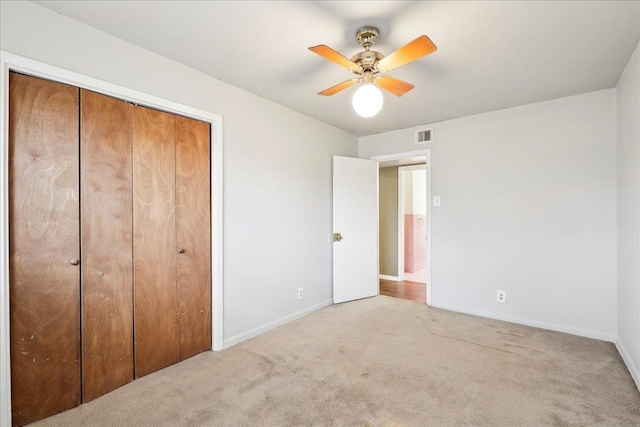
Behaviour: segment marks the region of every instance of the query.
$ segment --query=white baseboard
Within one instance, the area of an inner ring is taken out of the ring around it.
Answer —
[[[395,276],[391,276],[379,274],[379,279],[388,280],[393,281],[400,282],[402,281],[399,277]]]
[[[246,340],[252,338],[277,327],[302,317],[333,304],[333,300],[328,300],[291,314],[248,331],[224,340],[224,349]]]
[[[533,320],[494,313],[443,304],[433,303],[430,306],[447,310],[469,314],[487,318],[535,327],[560,332],[611,342],[616,342],[617,336],[613,334],[609,334],[597,331],[588,330],[562,325]]]
[[[637,388],[640,392],[640,372],[633,362],[632,358],[631,358],[619,337],[616,337],[615,344],[632,377],[634,380]]]

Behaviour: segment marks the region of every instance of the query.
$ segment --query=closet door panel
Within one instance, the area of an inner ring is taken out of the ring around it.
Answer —
[[[81,94],[81,188],[82,302],[82,386],[83,402],[87,402],[133,380],[133,316],[132,181],[132,106],[126,102],[82,89]]]
[[[134,236],[135,340],[135,375],[140,377],[168,366],[177,362],[176,274],[175,199],[175,116],[143,107],[133,107],[133,173],[134,207],[133,220]]]
[[[77,406],[80,402],[80,331],[79,304],[80,300],[79,267],[73,259],[79,259],[79,203],[78,199],[79,165],[79,89],[66,85],[10,72],[9,109],[9,244],[11,362],[12,390],[12,413],[14,425],[22,425]]]
[[[177,281],[179,344],[179,360],[183,360],[211,348],[211,286],[210,171],[210,128],[209,124],[182,117],[176,117],[176,221],[178,254],[177,263]]]

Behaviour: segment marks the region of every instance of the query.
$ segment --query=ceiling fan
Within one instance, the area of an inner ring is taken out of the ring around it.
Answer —
[[[437,51],[437,47],[426,35],[422,35],[386,57],[379,52],[370,50],[377,40],[379,35],[379,30],[374,27],[368,26],[359,29],[356,35],[356,40],[365,50],[355,55],[349,59],[324,44],[308,48],[313,52],[351,71],[358,76],[338,84],[318,93],[323,96],[331,96],[356,84],[363,83],[353,96],[353,106],[357,113],[364,117],[370,117],[376,114],[382,108],[382,95],[376,86],[380,87],[397,96],[402,96],[415,87],[414,85],[392,77],[384,73]]]

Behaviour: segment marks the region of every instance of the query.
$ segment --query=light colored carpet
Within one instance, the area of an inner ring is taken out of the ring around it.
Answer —
[[[354,302],[332,306],[220,352],[208,352],[136,381],[87,404],[39,422],[36,426],[190,426],[207,425],[242,426],[437,426],[460,425],[487,426],[578,425],[640,426],[640,394],[613,344],[595,340],[430,308],[420,303],[380,296]]]

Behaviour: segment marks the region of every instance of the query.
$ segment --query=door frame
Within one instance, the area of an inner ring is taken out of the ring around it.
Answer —
[[[431,196],[432,192],[431,185],[431,149],[424,149],[414,151],[390,154],[370,157],[370,159],[380,163],[393,160],[401,160],[407,158],[421,156],[425,156],[426,160],[426,189],[427,241],[426,270],[427,268],[426,299],[426,304],[431,306],[433,285],[432,276],[432,211],[432,203]],[[402,276],[400,276],[401,268],[400,263],[398,266],[398,277],[405,276],[402,270]],[[400,234],[397,239],[400,243]],[[399,244],[398,253],[401,249]],[[398,208],[400,213],[400,202]],[[398,194],[398,199],[400,199],[400,194]],[[402,250],[404,253],[404,248],[402,245]],[[404,257],[401,259],[404,261]],[[379,258],[379,249],[378,256]]]
[[[211,174],[212,208],[211,216],[212,278],[212,346],[214,351],[223,348],[223,211],[223,140],[222,117],[209,111],[201,110],[60,68],[5,51],[0,51],[0,105],[3,112],[0,116],[0,162],[2,169],[0,196],[0,313],[0,374],[0,425],[11,425],[10,317],[9,292],[9,230],[8,137],[9,111],[8,106],[9,84],[9,72],[14,71],[63,83],[90,90],[130,102],[207,122],[211,124]]]
[[[425,161],[425,164],[410,165],[398,167],[398,222],[397,226],[398,230],[398,275],[399,281],[404,281],[404,263],[405,259],[404,246],[404,230],[405,232],[404,221],[405,189],[406,181],[403,172],[418,170],[425,170],[427,166]],[[427,197],[426,201],[426,205],[429,205],[429,200]],[[429,181],[427,177],[427,186]]]

